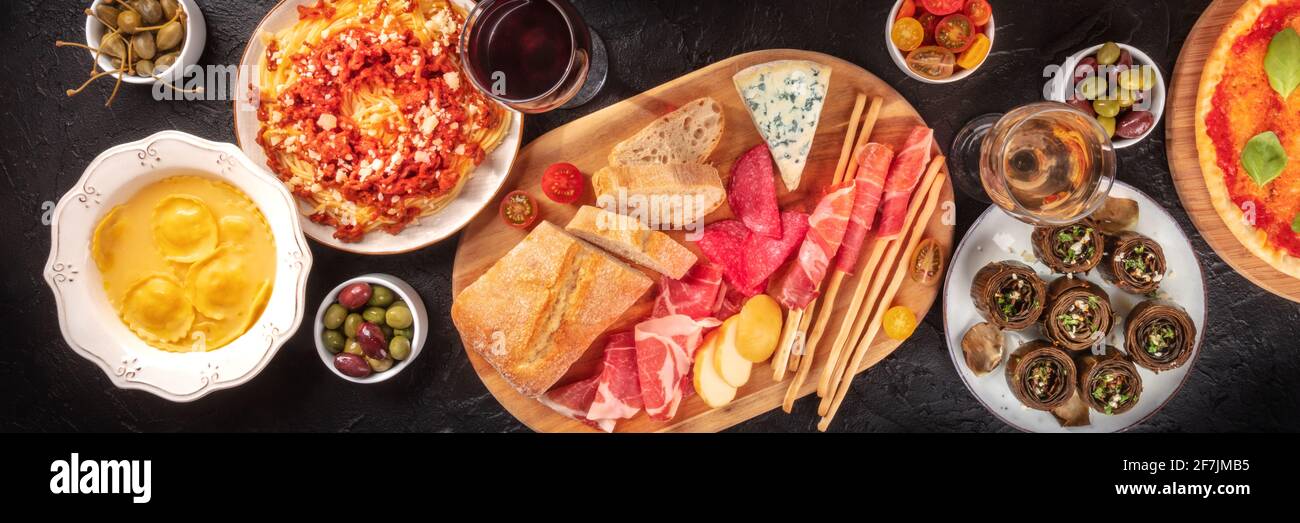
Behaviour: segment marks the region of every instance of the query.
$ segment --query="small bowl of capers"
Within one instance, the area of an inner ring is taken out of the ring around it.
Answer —
[[[426,339],[428,321],[426,308],[414,288],[394,276],[376,273],[352,278],[335,287],[323,300],[314,323],[313,335],[320,360],[337,376],[356,383],[376,383],[392,378],[417,358]]]
[[[161,80],[179,88],[181,75],[187,67],[197,62],[206,42],[206,25],[201,11],[194,0],[95,0],[87,11],[86,35],[91,54],[101,70],[127,83],[138,84],[153,84]]]

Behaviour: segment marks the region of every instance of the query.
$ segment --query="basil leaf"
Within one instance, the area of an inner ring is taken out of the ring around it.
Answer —
[[[1271,86],[1285,101],[1300,84],[1300,35],[1292,28],[1287,28],[1273,37],[1269,45],[1264,62],[1265,69]]]
[[[1282,173],[1288,161],[1288,157],[1277,135],[1270,130],[1257,135],[1247,142],[1241,156],[1241,161],[1249,176],[1260,186],[1264,186]]]
[[[1300,213],[1297,213],[1291,225],[1291,230],[1297,234],[1300,234]]]

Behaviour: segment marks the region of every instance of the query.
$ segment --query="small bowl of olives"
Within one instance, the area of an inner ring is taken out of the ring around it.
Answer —
[[[358,383],[377,383],[391,378],[411,363],[419,354],[427,335],[427,312],[417,292],[410,285],[391,275],[375,273],[357,277],[344,282],[332,290],[323,301],[317,313],[313,334],[318,353],[323,363],[341,378]]]
[[[203,16],[195,0],[95,0],[87,11],[85,31],[88,45],[100,69],[130,84],[155,84],[160,77],[180,88],[180,74],[188,66],[196,64],[206,43],[206,28]]]
[[[1052,100],[1066,103],[1096,118],[1110,135],[1113,147],[1119,149],[1136,144],[1148,137],[1162,119],[1166,96],[1166,87],[1164,78],[1155,62],[1141,50],[1125,44],[1106,42],[1085,49],[1069,57],[1055,79],[1051,95]]]

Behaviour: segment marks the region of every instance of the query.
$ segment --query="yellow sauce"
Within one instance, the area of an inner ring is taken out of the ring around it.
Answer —
[[[142,188],[125,203],[113,208],[98,223],[92,241],[92,253],[100,273],[107,296],[122,321],[144,342],[159,349],[178,352],[214,350],[228,344],[252,327],[267,303],[275,274],[276,248],[270,227],[262,213],[244,193],[229,184],[193,173],[181,173]]]

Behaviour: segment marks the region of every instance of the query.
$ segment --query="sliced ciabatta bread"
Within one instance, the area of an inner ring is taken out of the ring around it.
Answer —
[[[725,124],[721,106],[714,98],[705,97],[693,101],[658,119],[626,140],[615,145],[609,156],[608,163],[612,165],[636,165],[705,163],[721,140]]]
[[[648,225],[658,228],[678,229],[702,219],[721,205],[727,195],[717,171],[713,166],[698,164],[678,164],[670,165],[610,166],[602,169],[592,176],[592,182],[599,206],[626,214],[633,212],[640,213]]]
[[[541,221],[533,231],[455,298],[451,308],[451,316],[464,344],[491,364],[505,380],[525,396],[534,397],[543,394],[560,379],[595,339],[615,322],[653,283],[649,277],[607,253],[567,233],[549,222]]]
[[[681,279],[698,259],[690,250],[664,233],[648,228],[637,219],[590,206],[582,206],[565,228],[570,233],[638,265],[642,265],[675,280]]]

